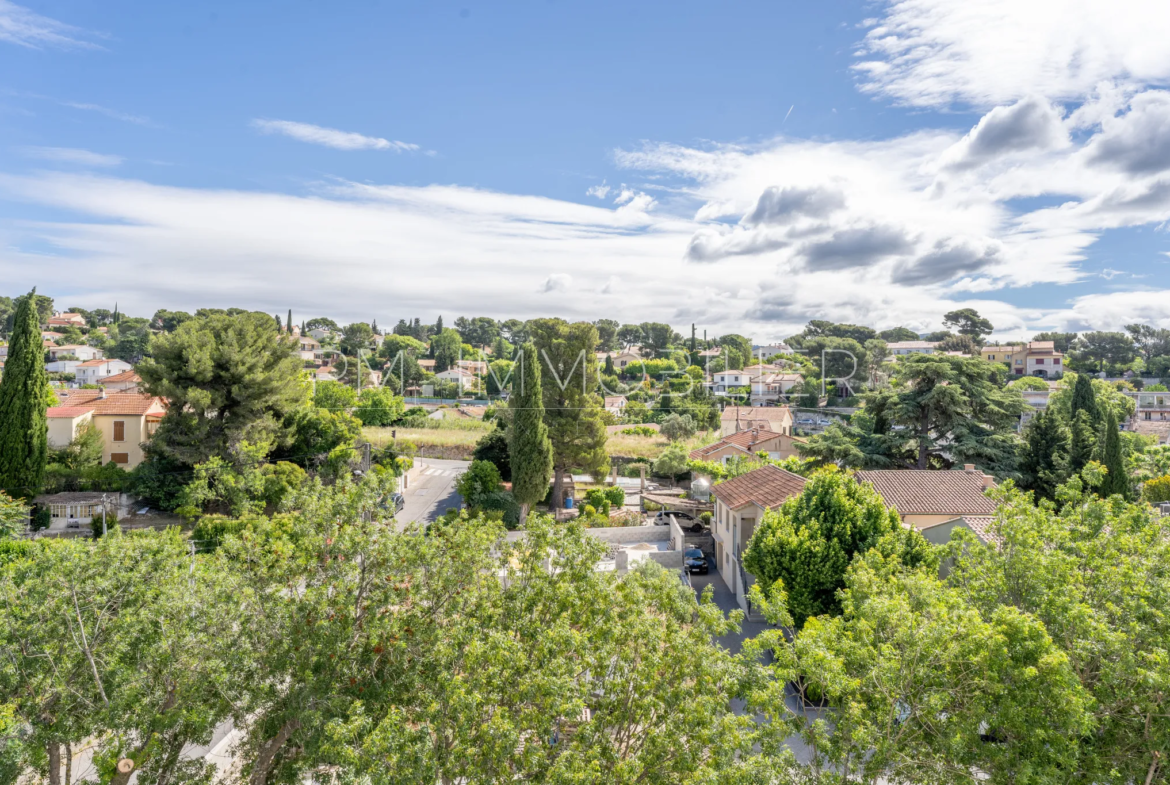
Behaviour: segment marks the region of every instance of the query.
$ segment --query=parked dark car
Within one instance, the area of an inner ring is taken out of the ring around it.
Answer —
[[[405,500],[403,494],[399,492],[394,492],[388,499],[384,499],[381,503],[381,508],[389,511],[392,517],[402,510],[405,504]]]
[[[675,511],[659,511],[654,518],[657,525],[669,525],[669,515],[674,515],[680,524],[684,526],[684,522],[694,521],[696,519],[690,514],[685,512]]]
[[[709,570],[708,562],[706,557],[700,549],[687,549],[684,553],[684,563],[686,568],[689,573],[708,574]]]

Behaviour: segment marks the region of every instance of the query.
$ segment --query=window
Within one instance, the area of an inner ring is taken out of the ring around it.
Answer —
[[[125,441],[125,421],[115,421],[113,424],[113,441],[118,442]]]
[[[112,453],[110,457],[111,461],[117,464],[128,464],[128,453]]]
[[[1018,358],[1015,362],[1016,365],[1022,365],[1023,363],[1023,361],[1019,359]]]
[[[1044,360],[1043,358],[1039,358],[1035,360],[1035,364],[1038,365],[1042,365],[1044,364]]]
[[[1062,363],[1061,362],[1060,358],[1054,358],[1053,361],[1053,365],[1059,365]]]

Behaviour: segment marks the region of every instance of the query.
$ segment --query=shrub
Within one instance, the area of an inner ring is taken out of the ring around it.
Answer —
[[[616,486],[605,489],[605,494],[607,499],[612,507],[620,507],[624,506],[625,500],[625,493],[623,489]]]
[[[520,521],[520,506],[511,492],[501,490],[487,494],[480,499],[480,509],[490,516],[499,515],[499,519],[510,531],[518,528]]]
[[[683,415],[672,413],[662,420],[660,427],[661,433],[673,442],[689,438],[695,434],[697,427],[693,419],[689,414]]]
[[[623,429],[620,433],[625,435],[651,437],[655,437],[659,434],[654,428],[642,425],[632,427]]]
[[[492,462],[481,460],[475,460],[469,465],[468,470],[459,476],[456,484],[457,490],[464,500],[469,508],[478,508],[486,496],[500,491],[502,482],[499,470]]]
[[[652,469],[655,476],[675,478],[688,470],[688,459],[686,451],[679,444],[672,444],[653,462]]]
[[[1145,482],[1142,487],[1142,496],[1149,504],[1156,504],[1162,502],[1170,501],[1170,475],[1166,475]]]
[[[707,526],[710,527],[713,519],[713,514],[709,511],[705,511],[699,514],[700,521]]]

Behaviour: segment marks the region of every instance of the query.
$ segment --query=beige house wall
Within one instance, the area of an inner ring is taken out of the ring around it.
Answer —
[[[766,510],[758,505],[750,503],[734,510],[720,500],[716,498],[712,528],[712,534],[716,544],[716,565],[726,585],[736,596],[738,604],[746,611],[748,609],[747,594],[749,586],[744,583],[740,569],[740,557]]]
[[[48,446],[59,449],[68,446],[76,436],[79,429],[83,424],[90,421],[92,414],[88,412],[75,418],[55,417],[48,419]]]
[[[110,462],[113,454],[125,453],[128,459],[127,463],[120,463],[121,468],[131,470],[144,460],[144,454],[140,444],[148,440],[147,419],[144,415],[94,415],[93,420],[101,432],[103,439],[103,464]],[[124,422],[124,439],[119,442],[114,442],[114,422]]]

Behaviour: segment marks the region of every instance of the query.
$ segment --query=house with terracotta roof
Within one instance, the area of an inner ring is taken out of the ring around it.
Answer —
[[[779,460],[799,456],[797,445],[805,443],[804,439],[785,432],[777,432],[766,429],[754,428],[727,435],[717,442],[693,450],[689,455],[691,460],[704,461],[712,461],[725,464],[734,458],[752,458],[762,451],[771,460]]]
[[[791,433],[793,425],[792,411],[786,406],[755,406],[747,407],[727,406],[721,414],[721,432],[724,436],[744,430],[759,429]]]
[[[477,378],[474,374],[462,368],[450,368],[440,373],[436,374],[436,379],[457,384],[460,390],[472,388],[476,385]]]
[[[142,382],[141,378],[135,371],[131,370],[109,376],[104,378],[101,382],[104,387],[109,391],[120,392],[137,392]]]
[[[71,327],[84,328],[87,324],[85,318],[81,314],[64,312],[49,318],[46,326],[50,328],[57,327],[62,327],[66,328]]]
[[[66,447],[75,439],[82,427],[92,422],[93,410],[87,406],[79,405],[75,406],[54,406],[47,409],[46,414],[48,425],[48,443],[51,448],[58,449]]]
[[[627,397],[618,395],[620,396],[604,396],[604,409],[617,417],[623,416],[627,403]]]
[[[52,362],[64,357],[71,357],[81,361],[100,359],[104,357],[103,351],[99,348],[85,345],[66,344],[68,345],[55,346],[49,349],[49,360]]]
[[[133,366],[129,363],[119,359],[95,359],[79,363],[74,371],[77,383],[82,385],[87,384],[100,384],[105,378],[132,370]]]
[[[915,528],[929,541],[941,544],[949,541],[951,530],[957,526],[965,526],[982,538],[980,522],[994,514],[997,504],[984,492],[995,485],[994,479],[968,464],[961,470],[865,470],[856,472],[857,480],[871,484],[888,506],[895,509],[905,525]]]
[[[57,438],[63,438],[68,428],[74,434],[87,421],[97,426],[103,437],[103,464],[111,461],[128,470],[138,465],[144,458],[142,445],[151,439],[166,410],[164,399],[132,392],[108,392],[103,389],[58,390],[59,406],[48,409],[50,422],[55,419],[67,419],[73,422],[56,426]],[[86,409],[90,414],[88,421],[78,415],[77,409]],[[54,432],[54,426],[50,423],[50,433]]]
[[[1032,341],[1022,345],[983,346],[980,354],[986,360],[1003,363],[1009,366],[1014,375],[1031,375],[1048,378],[1064,371],[1064,354],[1056,350],[1054,341]]]
[[[736,596],[741,608],[749,612],[747,594],[755,579],[742,569],[742,554],[766,511],[801,493],[806,482],[805,478],[770,465],[768,465],[713,486],[710,492],[715,502],[711,530],[715,545],[716,566],[728,587]]]

